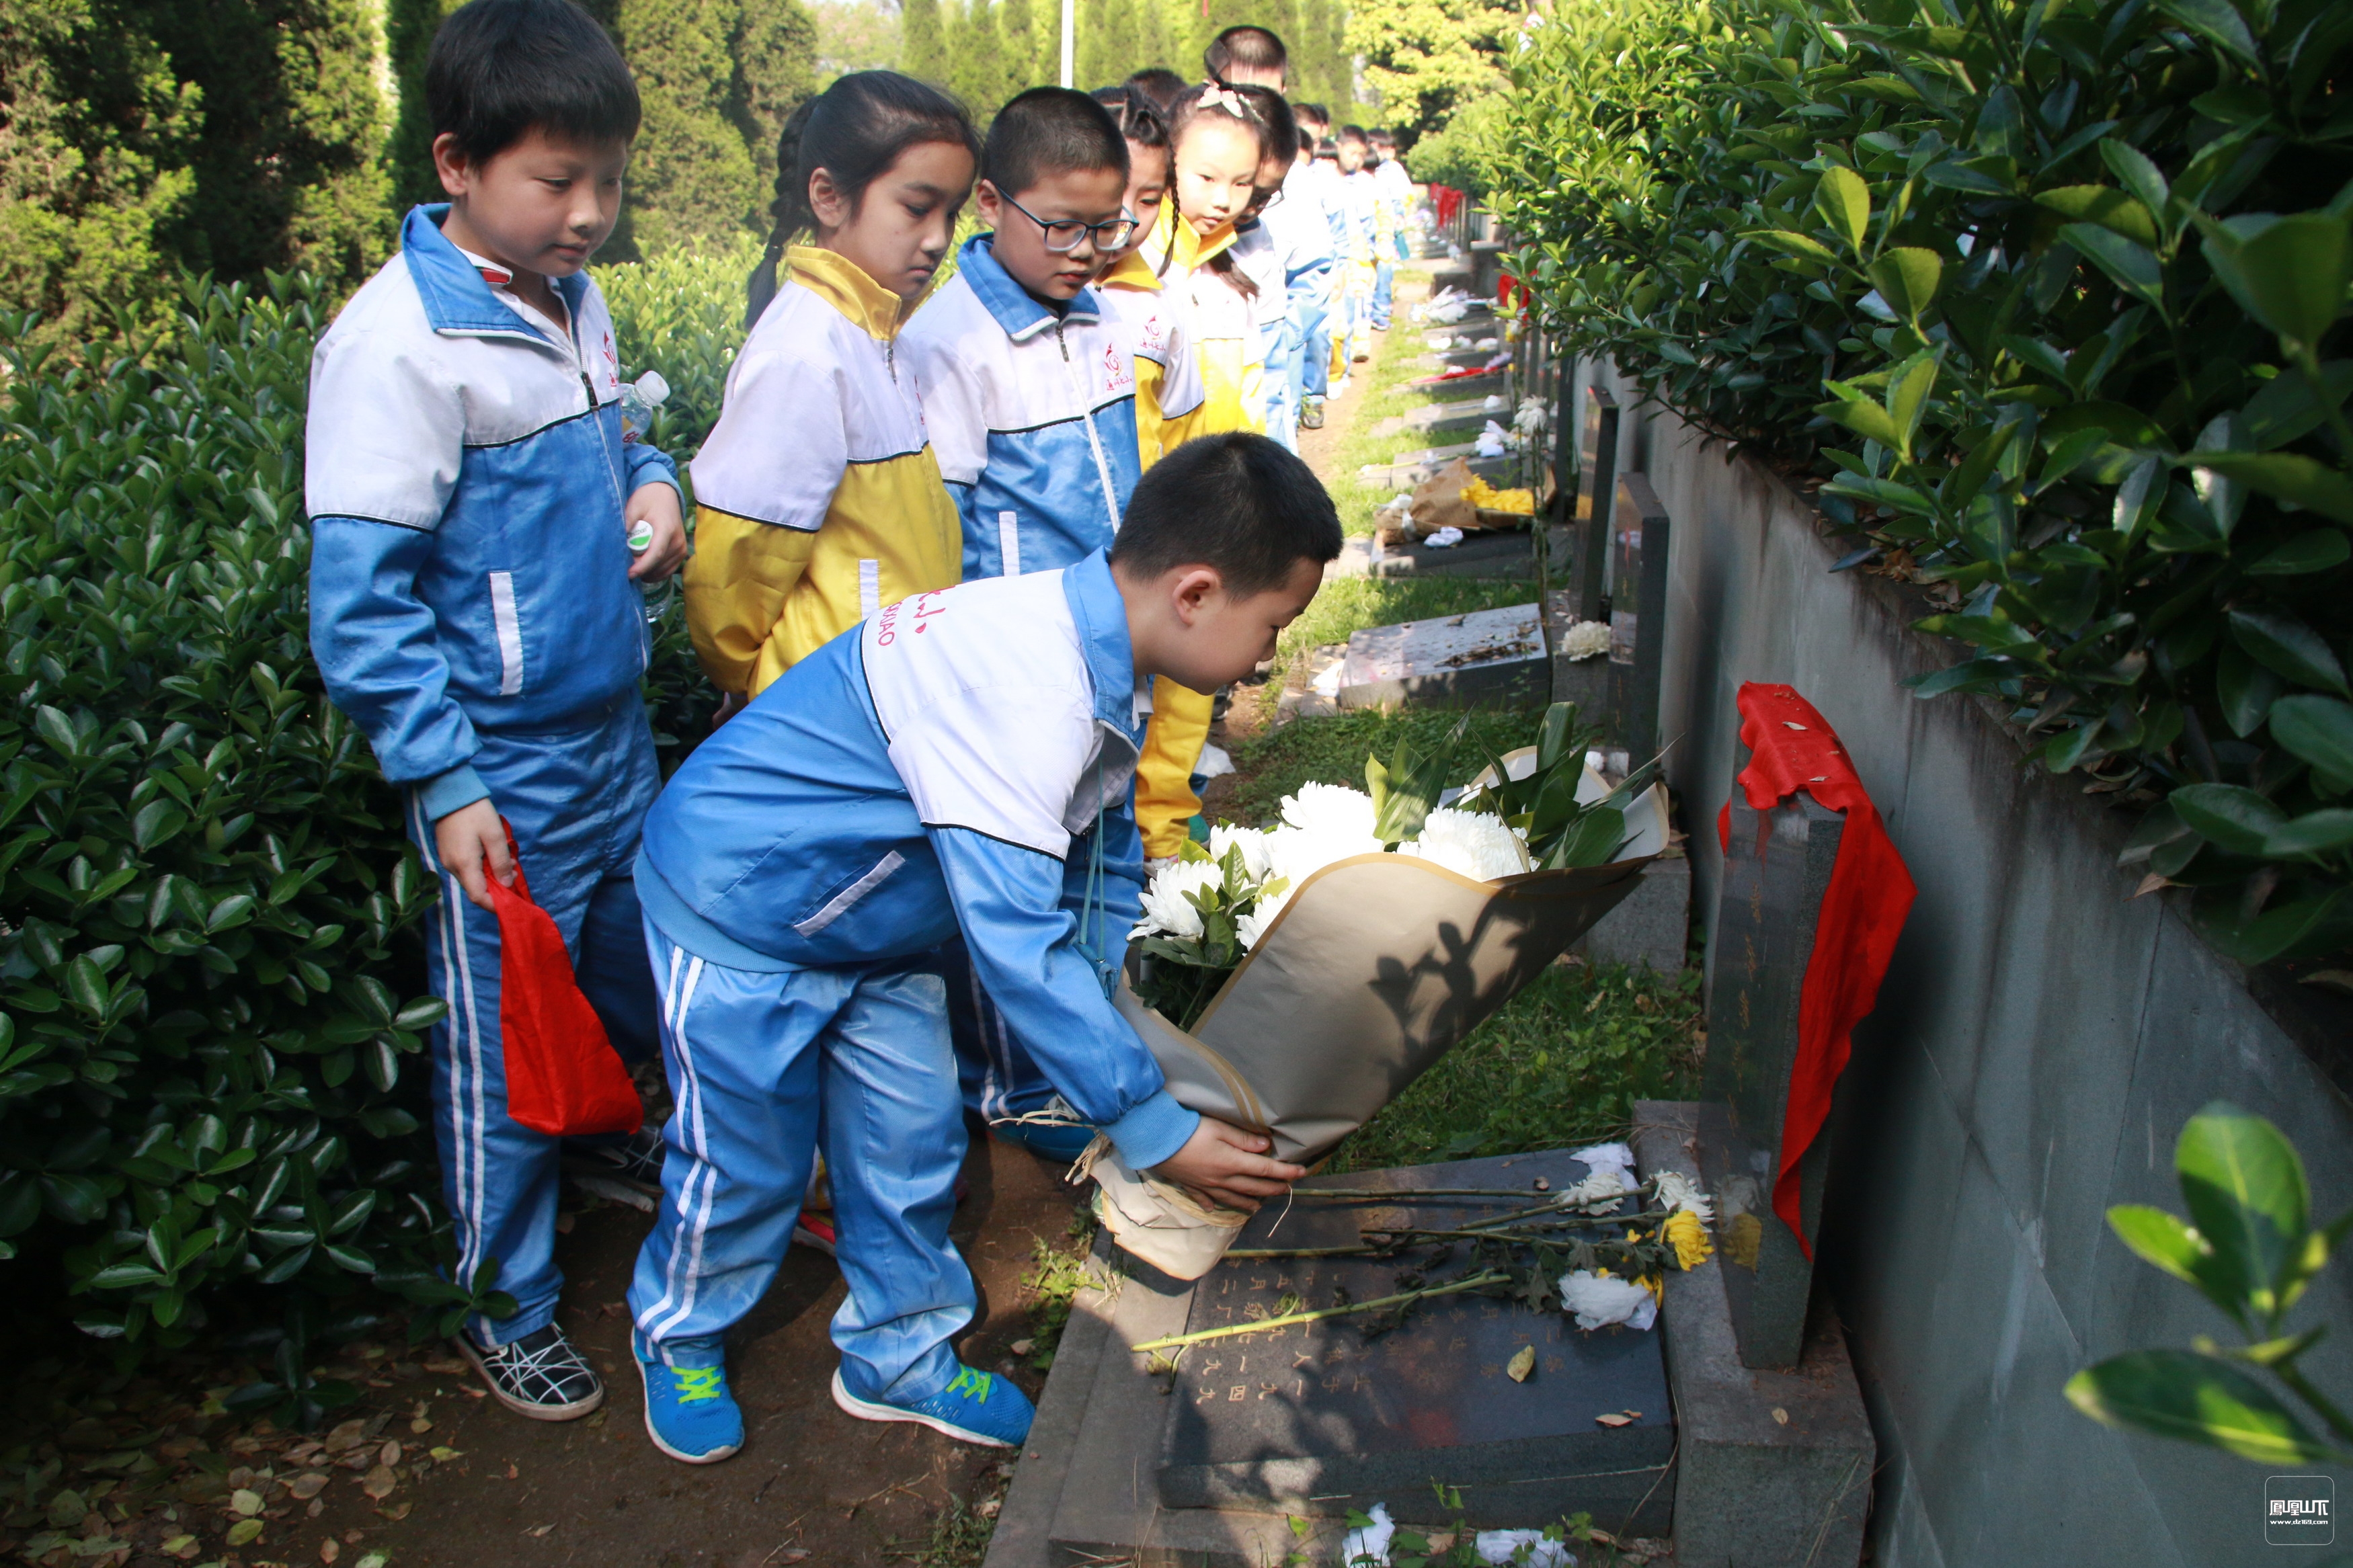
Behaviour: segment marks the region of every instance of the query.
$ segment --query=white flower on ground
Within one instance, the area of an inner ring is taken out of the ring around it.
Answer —
[[[1662,1205],[1675,1210],[1693,1214],[1704,1224],[1713,1221],[1712,1202],[1694,1180],[1681,1172],[1667,1170],[1661,1172],[1655,1179],[1657,1197]]]
[[[1417,839],[1400,846],[1399,853],[1412,855],[1478,880],[1489,881],[1523,873],[1530,868],[1525,847],[1518,834],[1496,816],[1440,807],[1430,811]]]
[[[1607,654],[1609,644],[1609,626],[1602,621],[1581,621],[1574,624],[1563,634],[1559,651],[1561,656],[1571,660],[1579,660]]]
[[[1558,1288],[1564,1311],[1573,1316],[1578,1328],[1588,1331],[1621,1322],[1638,1330],[1648,1330],[1655,1321],[1657,1301],[1650,1290],[1637,1282],[1580,1269],[1561,1278]]]
[[[1271,865],[1271,852],[1267,842],[1267,834],[1261,829],[1221,824],[1211,826],[1207,848],[1211,858],[1221,866],[1229,849],[1240,847],[1245,873],[1253,882],[1265,880]]]
[[[1222,883],[1222,869],[1211,862],[1178,862],[1166,866],[1153,877],[1141,898],[1143,918],[1131,932],[1131,937],[1163,934],[1184,938],[1199,937],[1205,929],[1201,912],[1186,895]]]
[[[1312,782],[1303,784],[1296,794],[1283,797],[1281,816],[1285,826],[1312,833],[1368,837],[1373,834],[1376,816],[1374,803],[1368,795],[1347,786]]]

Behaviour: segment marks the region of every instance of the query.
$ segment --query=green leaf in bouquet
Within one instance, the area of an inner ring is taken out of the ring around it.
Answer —
[[[1598,804],[1582,811],[1567,832],[1564,833],[1543,862],[1546,869],[1575,868],[1605,864],[1614,857],[1628,838],[1623,811]]]
[[[1414,838],[1447,786],[1454,757],[1469,730],[1471,715],[1467,710],[1436,751],[1424,754],[1408,739],[1401,739],[1390,763],[1385,766],[1377,756],[1368,756],[1366,764],[1366,789],[1375,805],[1375,836],[1388,846]]]

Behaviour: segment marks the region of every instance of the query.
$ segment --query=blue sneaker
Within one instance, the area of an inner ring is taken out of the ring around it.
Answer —
[[[961,1365],[956,1375],[945,1388],[926,1399],[905,1405],[862,1400],[849,1394],[838,1366],[832,1379],[832,1394],[839,1407],[859,1418],[884,1422],[910,1422],[922,1424],[958,1440],[984,1447],[1018,1447],[1027,1439],[1035,1411],[1027,1396],[1008,1379]]]
[[[669,1347],[671,1354],[709,1361],[707,1365],[676,1367],[662,1361],[638,1333],[631,1340],[645,1387],[645,1424],[651,1441],[663,1454],[690,1464],[717,1463],[737,1452],[744,1441],[744,1426],[740,1409],[727,1385],[725,1370],[716,1340],[680,1342]]]

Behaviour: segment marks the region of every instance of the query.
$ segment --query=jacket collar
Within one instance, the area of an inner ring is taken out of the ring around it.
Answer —
[[[813,246],[792,245],[787,251],[791,279],[819,296],[858,327],[881,342],[892,341],[903,321],[906,305],[899,297],[874,280],[853,262],[837,253]]]
[[[441,225],[449,210],[448,203],[413,207],[402,223],[402,253],[433,331],[448,334],[498,334],[546,342],[545,335],[532,329],[516,312],[499,299],[475,265],[442,233]],[[588,283],[585,273],[568,277],[549,279],[575,321]]]
[[[1024,342],[1058,323],[1088,324],[1100,320],[1099,304],[1091,289],[1082,289],[1060,317],[1025,290],[994,258],[992,235],[976,235],[959,251],[958,268],[977,299],[1014,342]]]
[[[1063,584],[1092,684],[1095,718],[1134,740],[1141,723],[1134,695],[1138,687],[1124,605],[1103,550],[1098,549],[1063,571]]]
[[[1173,257],[1174,264],[1189,275],[1234,245],[1238,237],[1233,223],[1222,224],[1204,237],[1189,223],[1181,219],[1173,195],[1165,201],[1151,237],[1145,247],[1163,258]]]
[[[1142,247],[1131,250],[1098,280],[1097,287],[1154,292],[1162,291],[1162,281],[1144,256]]]

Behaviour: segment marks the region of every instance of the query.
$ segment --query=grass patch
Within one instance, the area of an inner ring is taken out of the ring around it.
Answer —
[[[1698,970],[1663,977],[1643,967],[1556,965],[1546,972],[1340,1147],[1328,1169],[1342,1172],[1574,1146],[1624,1134],[1636,1099],[1689,1099],[1696,1092],[1703,1046]]]
[[[1243,824],[1266,826],[1277,818],[1282,799],[1310,781],[1366,788],[1365,765],[1368,754],[1389,760],[1401,740],[1410,740],[1419,750],[1439,747],[1462,716],[1459,710],[1406,710],[1390,712],[1365,710],[1327,717],[1303,718],[1239,745],[1235,758],[1240,781],[1226,815]],[[1467,782],[1482,765],[1475,744],[1482,742],[1500,752],[1535,742],[1542,711],[1535,709],[1489,709],[1473,711],[1471,732],[1455,767],[1456,783]]]
[[[915,1568],[981,1568],[992,1539],[996,1520],[995,1509],[984,1510],[953,1498],[933,1519],[923,1540],[903,1543],[893,1538],[886,1544],[886,1559],[913,1563]]]
[[[1082,1206],[1075,1210],[1062,1243],[1059,1246],[1041,1237],[1035,1241],[1031,1264],[1020,1281],[1032,1330],[1029,1362],[1033,1370],[1043,1373],[1051,1368],[1078,1290],[1099,1283],[1091,1266],[1089,1253],[1098,1226],[1091,1208]]]
[[[1388,462],[1399,452],[1419,449],[1433,443],[1418,433],[1376,437],[1372,433],[1377,423],[1434,400],[1425,391],[1406,385],[1410,380],[1434,373],[1416,362],[1430,352],[1425,336],[1430,328],[1411,319],[1411,302],[1399,299],[1389,332],[1373,335],[1372,360],[1353,369],[1353,375],[1370,378],[1365,395],[1353,410],[1351,426],[1336,447],[1326,484],[1348,534],[1361,535],[1372,532],[1372,510],[1395,492],[1368,486],[1356,477],[1363,464]],[[1427,270],[1400,268],[1396,277],[1400,285],[1409,280],[1429,281]]]

